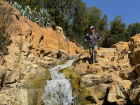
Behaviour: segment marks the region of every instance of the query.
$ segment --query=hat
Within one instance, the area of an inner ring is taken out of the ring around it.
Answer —
[[[92,28],[96,29],[95,28],[94,26],[91,26],[90,29]]]

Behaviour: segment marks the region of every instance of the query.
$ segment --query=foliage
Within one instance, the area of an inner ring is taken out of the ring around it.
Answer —
[[[10,16],[9,15],[11,14],[11,10],[10,9],[3,6],[2,5],[1,3],[0,6],[0,15],[1,13],[0,18],[0,55],[4,55],[8,54],[8,48],[7,48],[9,44],[10,46],[11,41],[10,37],[10,33],[6,31],[7,27],[8,24],[11,23],[12,20]]]
[[[82,45],[84,45],[82,37],[84,35],[84,31],[85,29],[88,25],[89,21],[88,20],[88,16],[87,11],[88,13],[86,5],[83,1],[82,3],[82,0],[76,0],[74,3],[74,10],[72,23],[71,28],[72,26],[72,31],[71,36],[73,37],[71,37],[74,41],[75,43],[75,41],[81,44]]]
[[[12,1],[13,3],[16,2],[20,4],[22,8],[23,8],[28,5],[30,8],[31,6],[32,11],[33,10],[35,9],[38,13],[40,11],[40,7],[41,9],[42,7],[41,1],[43,0],[6,0],[6,1],[11,2]]]
[[[57,25],[61,26],[64,30],[65,32],[65,28],[67,29],[69,25],[70,20],[73,14],[73,4],[75,3],[72,3],[76,0],[42,0],[43,5],[44,3],[44,8],[48,8],[48,11],[51,17],[51,20],[55,22]]]
[[[129,40],[130,38],[131,37],[139,33],[140,33],[140,23],[132,23],[134,24],[129,24],[127,31],[129,35]]]
[[[13,5],[13,7],[17,8],[17,9],[21,15],[25,17],[30,20],[32,20],[32,21],[37,23],[39,26],[43,26],[48,27],[50,25],[49,20],[49,14],[47,10],[48,9],[42,8],[40,8],[40,12],[35,11],[37,10],[33,10],[29,7],[31,6],[25,6],[24,10],[21,5],[16,2],[14,2]]]
[[[126,26],[125,22],[121,21],[123,20],[121,16],[119,15],[120,16],[115,16],[115,19],[114,20],[110,22],[110,34],[112,41],[111,45],[112,44],[114,44],[120,41],[127,41],[127,38],[128,34],[126,30]]]

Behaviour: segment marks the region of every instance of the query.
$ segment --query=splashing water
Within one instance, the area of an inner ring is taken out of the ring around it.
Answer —
[[[42,97],[43,101],[44,104],[47,105],[69,105],[73,104],[73,102],[72,89],[71,84],[69,79],[65,79],[64,75],[63,74],[58,72],[57,70],[56,72],[56,68],[58,71],[58,69],[60,70],[65,68],[71,66],[73,62],[75,59],[71,60],[70,60],[65,63],[66,64],[56,66],[53,68],[49,69],[49,72],[50,70],[52,80],[47,80],[47,86],[45,86],[45,92]]]

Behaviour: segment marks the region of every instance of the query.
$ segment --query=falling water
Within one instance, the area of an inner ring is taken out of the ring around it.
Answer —
[[[49,72],[50,70],[52,80],[47,80],[47,86],[45,86],[45,92],[42,97],[43,101],[44,104],[47,105],[70,105],[74,104],[73,102],[72,89],[71,84],[69,79],[65,79],[65,78],[63,74],[58,72],[57,70],[56,72],[56,68],[58,71],[58,69],[60,70],[65,68],[71,66],[74,60],[75,59],[71,60],[70,60],[65,63],[66,64],[56,66],[53,68],[49,69]]]

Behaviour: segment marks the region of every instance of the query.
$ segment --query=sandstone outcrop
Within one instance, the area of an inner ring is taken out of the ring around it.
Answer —
[[[8,25],[7,32],[11,32],[12,45],[8,46],[9,54],[5,56],[1,59],[0,68],[0,105],[41,105],[42,101],[41,97],[44,92],[44,88],[47,83],[46,80],[50,80],[51,78],[50,72],[46,69],[57,65],[64,64],[68,59],[72,59],[76,57],[75,61],[73,63],[70,67],[60,70],[61,74],[62,72],[66,78],[66,79],[70,79],[73,90],[73,94],[75,97],[75,101],[80,105],[110,105],[108,104],[116,105],[114,104],[123,105],[130,104],[134,105],[136,104],[140,104],[139,98],[140,84],[140,34],[131,37],[129,42],[120,42],[115,44],[110,48],[103,48],[99,47],[97,51],[97,59],[99,63],[91,64],[90,59],[89,50],[82,50],[74,43],[68,40],[65,36],[62,28],[58,26],[55,32],[52,28],[47,28],[39,27],[36,23],[32,22],[24,17],[20,15],[18,11],[7,3],[2,1],[0,1],[3,5],[12,10],[10,15],[9,15],[12,19],[12,23]]]
[[[31,21],[20,15],[17,9],[13,7],[8,3],[0,0],[1,5],[0,8],[5,8],[11,10],[10,14],[6,14],[11,18],[11,23],[7,25],[7,27],[6,32],[10,33],[12,42],[8,47],[8,52],[9,54],[4,56],[1,60],[0,67],[0,100],[0,105],[41,105],[42,103],[42,98],[41,98],[44,92],[45,85],[47,84],[46,80],[52,79],[51,78],[50,72],[46,69],[53,65],[57,65],[65,62],[67,58],[68,59],[72,59],[74,55],[75,56],[81,52],[81,49],[74,43],[68,40],[65,36],[61,27],[57,27],[57,30],[55,31],[51,28],[44,28],[39,26],[35,23]],[[60,57],[60,61],[56,59]],[[57,60],[55,64],[53,63]]]
[[[6,8],[11,10],[11,14],[9,14],[9,18],[10,16],[12,21],[9,25],[8,23],[7,32],[10,32],[12,43],[8,48],[9,49],[9,53],[8,57],[5,58],[7,62],[10,62],[9,59],[14,59],[15,56],[20,56],[22,52],[24,52],[24,56],[28,56],[29,54],[33,53],[34,56],[39,58],[42,59],[49,61],[56,59],[57,59],[58,56],[57,55],[61,56],[63,55],[59,52],[63,50],[66,52],[62,54],[65,54],[66,54],[70,56],[75,56],[81,52],[81,49],[74,43],[68,40],[65,36],[61,31],[63,31],[61,27],[57,26],[58,30],[62,30],[60,31],[55,31],[51,28],[44,28],[37,25],[37,23],[31,21],[20,15],[18,11],[13,7],[12,7],[6,2],[0,1],[2,3],[3,7],[5,6]],[[47,55],[47,60],[46,58]]]
[[[133,104],[139,104],[139,99],[137,95],[139,94],[139,87],[140,83],[138,78],[139,76],[139,72],[140,68],[139,67],[139,62],[136,60],[140,58],[139,57],[135,52],[135,51],[139,51],[139,47],[135,47],[132,49],[130,49],[131,44],[130,46],[131,38],[129,42],[120,42],[116,44],[113,45],[112,48],[98,48],[97,52],[98,52],[97,56],[97,60],[100,62],[96,64],[90,64],[90,58],[89,51],[87,50],[81,53],[77,58],[73,64],[73,65],[72,69],[66,68],[72,72],[76,72],[78,75],[79,73],[80,82],[79,86],[80,90],[77,94],[78,94],[77,102],[81,105],[90,105],[90,104],[94,105],[111,104],[115,105],[116,104],[120,105]],[[135,45],[137,45],[138,41],[136,37],[136,41]],[[75,92],[78,89],[74,88]],[[135,60],[135,62],[132,61]]]

